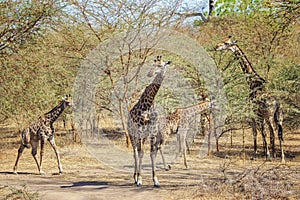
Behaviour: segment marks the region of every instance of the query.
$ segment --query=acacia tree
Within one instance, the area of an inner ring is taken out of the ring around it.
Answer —
[[[31,45],[36,44],[36,40],[46,32],[50,27],[54,25],[57,20],[56,16],[58,16],[60,11],[63,6],[55,1],[44,1],[46,2],[38,1],[29,2],[21,1],[6,1],[0,3],[0,49],[0,62],[2,66],[1,70],[0,83],[1,84],[0,95],[4,98],[1,98],[1,102],[0,121],[2,122],[18,113],[19,108],[23,107],[25,102],[19,101],[23,96],[24,89],[29,88],[27,83],[36,75],[36,71],[28,67],[27,59],[25,49]],[[22,50],[23,54],[19,54],[20,50]]]
[[[55,1],[35,1],[31,2],[15,1],[8,1],[0,3],[1,14],[0,23],[1,27],[0,34],[0,54],[16,52],[19,48],[24,46],[28,42],[33,39],[37,35],[41,34],[45,29],[51,27],[55,20],[55,16],[58,16],[63,6]]]
[[[125,33],[132,33],[136,35],[129,35],[125,34],[123,40],[124,45],[130,49],[124,53],[121,46],[118,60],[112,63],[108,61],[103,72],[104,76],[101,77],[100,85],[95,97],[92,96],[88,101],[92,101],[99,105],[97,111],[104,110],[116,110],[115,114],[122,121],[121,125],[125,133],[127,140],[127,145],[129,145],[129,139],[126,125],[127,111],[131,108],[137,97],[142,92],[139,87],[139,78],[145,67],[144,64],[149,56],[153,53],[152,46],[136,51],[131,43],[144,43],[147,41],[142,41],[139,34],[149,35],[149,38],[156,34],[159,34],[161,28],[176,27],[180,22],[178,17],[176,17],[175,12],[180,4],[176,1],[165,1],[151,0],[138,2],[129,0],[122,0],[118,1],[101,1],[97,2],[91,1],[77,1],[73,2],[73,7],[75,7],[80,17],[80,19],[85,25],[96,37],[100,44],[114,34]],[[111,104],[111,93],[117,94],[117,105]],[[130,85],[134,85],[133,90],[129,90]],[[86,114],[93,111],[87,108]],[[117,86],[117,82],[122,85],[121,87]]]
[[[235,3],[231,3],[226,1],[217,1],[215,13],[217,16],[211,19],[209,23],[201,26],[199,41],[210,49],[213,49],[216,44],[230,35],[234,37],[258,73],[267,81],[266,85],[267,91],[280,100],[285,111],[285,121],[284,126],[288,127],[290,122],[296,120],[290,120],[292,116],[296,116],[299,111],[299,106],[297,109],[297,100],[292,93],[287,96],[288,91],[294,91],[290,86],[292,85],[297,87],[299,81],[296,74],[294,74],[294,70],[289,70],[292,74],[289,78],[293,77],[293,84],[287,84],[291,82],[285,75],[286,81],[281,82],[281,87],[278,83],[284,79],[282,72],[289,68],[293,68],[300,62],[295,55],[297,40],[297,33],[295,32],[299,15],[299,5],[294,1],[271,1],[267,2],[257,1],[239,1]],[[243,118],[246,122],[250,117],[254,116],[246,100],[249,95],[249,89],[246,84],[244,77],[239,69],[238,64],[231,53],[224,53],[220,54],[210,51],[216,62],[222,72],[229,103],[228,110],[228,120],[224,131],[239,128],[241,123],[239,119]],[[292,109],[294,114],[290,113]]]

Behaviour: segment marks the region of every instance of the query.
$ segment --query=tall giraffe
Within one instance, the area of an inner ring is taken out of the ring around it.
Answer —
[[[183,152],[184,164],[187,169],[188,167],[186,158],[187,144],[187,138],[186,140],[187,132],[192,124],[195,120],[197,116],[198,116],[212,107],[213,103],[214,102],[207,99],[205,99],[205,100],[197,104],[185,107],[179,108],[176,109],[173,113],[168,116],[166,120],[166,124],[162,127],[159,133],[160,139],[160,147],[159,147],[162,157],[165,169],[171,169],[174,162]],[[177,137],[177,140],[179,148],[177,153],[176,154],[174,161],[166,168],[165,160],[161,149],[161,145],[163,145],[167,137],[172,133],[176,133]]]
[[[18,162],[25,148],[30,148],[30,143],[32,148],[32,155],[37,165],[40,174],[45,174],[42,170],[42,159],[44,151],[44,145],[46,140],[48,140],[52,147],[56,155],[59,170],[59,174],[63,172],[60,160],[59,152],[57,150],[54,138],[54,129],[53,124],[65,109],[69,106],[73,106],[72,99],[70,95],[66,95],[59,104],[50,111],[43,115],[39,117],[39,119],[35,122],[31,123],[29,127],[25,128],[21,133],[21,143],[19,148],[17,158],[13,170],[16,175],[17,173],[17,168]],[[41,144],[40,159],[40,164],[36,157],[38,144],[39,140]]]
[[[237,44],[237,42],[232,40],[231,36],[226,40],[218,44],[215,49],[218,51],[225,50],[231,50],[238,60],[243,72],[246,76],[247,82],[250,88],[249,100],[253,102],[255,106],[254,111],[258,118],[252,118],[251,121],[254,143],[254,154],[253,158],[255,159],[257,152],[257,130],[256,126],[258,125],[263,138],[264,146],[267,160],[270,160],[275,157],[275,142],[274,131],[277,130],[280,145],[281,155],[281,160],[284,164],[285,160],[283,145],[283,141],[282,118],[282,111],[279,102],[270,96],[265,92],[265,80],[257,74],[246,56]],[[270,138],[271,156],[269,150],[267,143],[265,129],[265,125],[267,123],[270,134]]]
[[[164,62],[161,60],[161,56],[157,56],[157,60],[155,60],[154,67],[147,75],[150,76],[156,75],[151,84],[146,87],[139,100],[133,107],[129,112],[128,121],[128,131],[132,146],[133,150],[135,164],[134,173],[134,181],[137,186],[141,186],[142,182],[141,171],[143,155],[143,145],[149,135],[150,137],[150,154],[152,166],[152,173],[154,185],[156,187],[160,187],[156,174],[156,156],[158,148],[157,131],[155,127],[157,123],[157,114],[154,109],[154,100],[157,93],[160,87],[165,76],[166,71],[171,62]]]

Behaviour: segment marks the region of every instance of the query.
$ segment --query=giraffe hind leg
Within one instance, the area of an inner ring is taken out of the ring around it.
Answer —
[[[27,128],[23,130],[21,134],[21,143],[24,147],[29,148],[30,148],[30,144],[29,146],[30,140],[30,130],[31,129]]]
[[[158,183],[158,179],[156,175],[156,159],[158,148],[158,144],[155,140],[157,139],[154,137],[152,137],[150,143],[150,147],[151,145],[150,150],[151,148],[150,155],[152,167],[152,177],[153,179],[154,187],[159,188],[160,186],[159,181]]]
[[[18,153],[16,161],[13,169],[13,173],[16,174],[17,174],[17,166],[20,158],[25,148],[30,148],[29,141],[30,143],[30,130],[31,129],[27,128],[23,130],[22,131],[20,135],[21,135],[21,142],[20,146],[18,150]]]
[[[38,145],[38,141],[31,141],[32,148],[32,152],[31,152],[34,159],[37,165],[39,173],[42,174],[44,173],[41,171],[40,164],[39,165],[38,161],[36,157]]]
[[[13,169],[13,173],[16,174],[17,174],[17,168],[18,162],[25,148],[26,147],[22,144],[21,144],[18,150],[18,153],[16,161]]]

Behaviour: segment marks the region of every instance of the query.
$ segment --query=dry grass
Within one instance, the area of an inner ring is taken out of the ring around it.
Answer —
[[[178,159],[172,170],[168,172],[160,170],[158,171],[162,186],[161,190],[155,190],[154,193],[159,195],[165,199],[259,199],[299,199],[300,183],[300,168],[299,163],[300,145],[300,132],[291,133],[286,135],[285,147],[287,156],[285,165],[280,164],[280,158],[276,158],[273,162],[264,162],[264,157],[260,155],[256,161],[251,161],[250,158],[252,151],[252,138],[250,132],[246,132],[245,143],[245,158],[242,149],[242,138],[241,133],[237,132],[232,135],[232,147],[231,144],[231,137],[229,133],[223,136],[220,141],[220,152],[214,152],[211,157],[199,158],[198,153],[201,142],[201,137],[197,137],[194,144],[191,147],[191,154],[188,155],[189,170],[184,169],[182,159]],[[132,181],[131,174],[120,174],[104,166],[88,153],[84,145],[74,142],[73,134],[61,127],[57,127],[56,141],[60,152],[63,166],[63,170],[68,173],[61,176],[54,176],[58,171],[56,162],[56,158],[49,144],[45,146],[45,155],[43,161],[43,166],[48,178],[53,179],[59,182],[66,181],[73,182],[73,184],[80,183],[94,184],[95,183],[112,183],[125,194],[128,188],[122,189],[122,185],[131,188]],[[16,180],[15,176],[10,174],[16,157],[19,139],[18,131],[6,127],[2,127],[0,137],[0,157],[2,170],[0,174],[3,183],[7,178]],[[40,199],[40,191],[35,190],[32,185],[27,185],[23,183],[19,184],[0,184],[0,197],[3,199]],[[26,173],[21,175],[21,179],[26,178],[30,178],[34,182],[43,181],[45,178],[33,175],[37,173],[37,168],[31,155],[29,150],[25,150],[19,164],[19,170]],[[115,132],[107,126],[104,131],[115,144],[125,149],[126,147],[124,138],[121,132]],[[144,176],[146,185],[151,185],[151,175],[146,171]],[[101,195],[106,195],[103,190]],[[146,190],[152,191],[146,186]]]

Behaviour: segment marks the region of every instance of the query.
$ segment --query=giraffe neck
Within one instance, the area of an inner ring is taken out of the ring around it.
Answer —
[[[61,103],[52,109],[52,110],[45,114],[44,115],[43,117],[52,124],[53,123],[54,123],[64,110],[67,107],[66,102],[62,101]]]
[[[257,74],[246,56],[243,52],[239,47],[238,45],[235,45],[230,48],[230,49],[235,55],[239,60],[240,65],[244,74],[251,75],[246,77],[247,82],[250,87],[251,92],[250,95],[250,99],[252,99],[256,97],[257,96],[257,92],[263,90],[265,80]]]
[[[134,109],[140,109],[138,110],[146,111],[150,109],[153,104],[154,100],[156,95],[159,90],[160,87],[163,80],[163,76],[160,74],[158,74],[154,79],[151,84],[146,87],[138,102],[134,107]]]
[[[142,125],[146,124],[147,122],[143,116],[144,112],[148,112],[151,108],[153,105],[155,97],[160,87],[164,77],[160,74],[158,74],[154,79],[151,84],[146,87],[139,100],[134,106],[131,110],[130,113],[131,118],[137,123],[139,123]]]
[[[211,103],[209,101],[205,101],[198,104],[187,107],[181,108],[177,108],[176,111],[167,117],[167,121],[163,128],[162,129],[163,134],[169,135],[176,132],[176,130],[178,127],[179,123],[183,123],[180,121],[185,120],[187,120],[188,121],[195,117],[195,116],[200,114],[205,110],[211,107]]]
[[[254,75],[259,76],[255,71],[248,59],[242,50],[240,49],[238,45],[234,45],[231,49],[231,50],[235,55],[238,59],[239,58],[241,69],[242,67],[243,73],[251,74]]]
[[[178,109],[181,110],[181,114],[183,118],[190,118],[200,114],[207,109],[211,107],[210,102],[211,101],[207,101],[199,103],[198,104],[187,107],[181,108]]]

